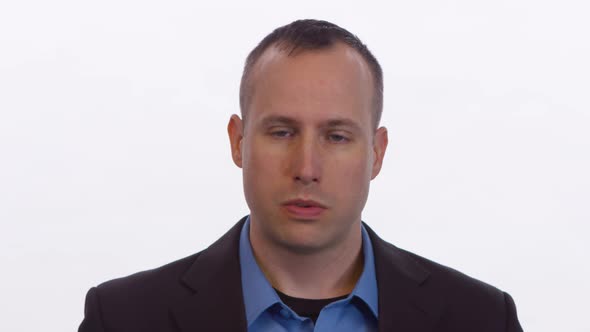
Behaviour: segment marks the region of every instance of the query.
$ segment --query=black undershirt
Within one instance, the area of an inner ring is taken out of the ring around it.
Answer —
[[[284,304],[288,306],[300,316],[310,318],[315,324],[323,307],[331,303],[348,297],[348,295],[344,295],[339,297],[324,299],[305,299],[292,297],[283,293],[276,289],[275,290]]]

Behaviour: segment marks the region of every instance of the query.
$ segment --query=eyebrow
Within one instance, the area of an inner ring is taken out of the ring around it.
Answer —
[[[271,126],[274,125],[295,125],[299,124],[299,122],[292,118],[284,116],[276,115],[272,115],[265,117],[261,122],[261,124],[265,127]]]
[[[323,123],[323,127],[329,127],[327,128],[336,127],[349,127],[357,131],[361,131],[361,129],[359,125],[355,122],[349,119],[345,118],[338,118],[340,119],[336,119],[328,120],[324,125]]]
[[[298,126],[300,122],[290,117],[278,115],[269,115],[261,121],[262,126],[266,127],[276,125]],[[349,119],[345,118],[337,118],[335,119],[331,119],[321,123],[320,127],[328,128],[339,127],[349,127],[357,131],[361,131],[360,126],[355,122]]]

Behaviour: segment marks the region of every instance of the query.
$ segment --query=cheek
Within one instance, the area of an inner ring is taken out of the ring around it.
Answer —
[[[246,141],[244,145],[243,156],[243,167],[247,168],[250,172],[256,173],[260,176],[277,176],[284,173],[292,160],[289,148],[283,144],[273,144],[268,142],[265,138],[260,135],[255,135],[250,141]]]
[[[265,192],[270,190],[273,185],[279,182],[282,166],[281,164],[284,159],[281,155],[272,149],[265,147],[260,144],[250,144],[253,142],[245,142],[243,153],[243,162],[242,166],[245,189],[246,191],[260,195]]]
[[[370,181],[372,173],[372,155],[370,151],[362,150],[355,153],[351,153],[331,159],[326,170],[328,174],[332,173],[342,181],[349,183],[354,183],[358,185]]]
[[[348,158],[345,160],[335,160],[324,170],[324,174],[329,177],[325,179],[330,182],[330,186],[334,192],[338,194],[343,200],[352,201],[360,200],[364,201],[367,195],[371,178],[372,170],[371,164],[368,160],[366,156],[359,156],[356,158]]]

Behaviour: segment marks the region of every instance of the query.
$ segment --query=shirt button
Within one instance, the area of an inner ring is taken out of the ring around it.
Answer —
[[[280,313],[281,316],[286,319],[289,318],[290,315],[288,310],[284,308],[282,308],[279,313]]]

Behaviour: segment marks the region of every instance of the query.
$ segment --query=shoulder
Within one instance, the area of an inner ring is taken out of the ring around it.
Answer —
[[[167,331],[170,325],[169,323],[168,308],[192,293],[192,292],[181,280],[186,271],[190,268],[201,253],[198,253],[157,268],[136,273],[128,276],[107,281],[91,289],[86,296],[85,315],[84,319],[80,326],[80,331]]]
[[[86,296],[85,316],[79,331],[161,331],[168,331],[171,325],[170,318],[170,310],[179,306],[192,299],[198,289],[215,291],[224,286],[224,282],[228,280],[232,282],[239,278],[238,241],[241,228],[244,218],[223,236],[207,248],[197,253],[162,266],[105,282],[91,289]]]
[[[516,314],[516,309],[511,297],[505,292],[487,283],[477,279],[457,270],[397,247],[379,238],[375,233],[371,231],[376,262],[377,276],[380,296],[396,297],[404,297],[432,317],[439,327],[446,327],[454,331],[466,331],[476,326],[481,331],[520,331]],[[506,328],[511,326],[515,329]]]
[[[429,273],[428,278],[424,281],[422,286],[426,287],[439,294],[443,295],[447,302],[469,303],[473,304],[483,302],[489,304],[500,306],[504,306],[504,292],[492,285],[452,268],[423,257],[403,249],[399,249],[408,259],[413,261]]]
[[[515,304],[509,294],[492,285],[449,267],[404,250],[402,250],[407,256],[429,272],[429,276],[420,287],[430,296],[436,297],[443,308],[438,325],[451,327],[455,330],[467,329],[477,326],[481,326],[481,331],[487,330],[494,331],[522,331],[518,322]]]
[[[93,291],[100,306],[103,317],[118,317],[123,311],[128,313],[131,311],[141,315],[155,314],[161,312],[162,308],[165,308],[191,293],[191,290],[182,283],[181,279],[183,275],[192,265],[201,253],[200,252],[157,268],[135,273],[131,275],[107,281],[97,286]]]
[[[174,297],[175,293],[186,294],[186,290],[181,283],[181,276],[188,270],[201,254],[201,252],[192,255],[167,264],[156,268],[139,272],[123,277],[118,278],[104,282],[96,287],[98,292],[104,299],[124,297],[129,300],[140,301],[146,297],[155,297],[159,298],[168,297]]]
[[[243,218],[218,240],[207,248],[194,254],[159,267],[102,283],[96,288],[99,294],[105,298],[119,298],[123,296],[132,296],[129,300],[137,301],[148,300],[156,297],[160,303],[166,299],[173,299],[191,292],[190,284],[196,276],[209,275],[211,271],[221,266],[229,266],[238,265],[237,258],[239,235],[245,218]]]
[[[428,289],[430,292],[439,294],[445,297],[451,297],[457,299],[461,299],[467,297],[471,300],[486,299],[490,299],[495,300],[503,298],[503,292],[493,286],[454,269],[398,247],[382,239],[371,229],[367,227],[373,246],[378,277],[385,278],[392,278],[410,282],[422,288]]]
[[[190,289],[181,282],[182,275],[190,268],[201,253],[198,253],[190,256],[151,270],[140,272],[124,277],[108,281],[90,289],[87,294],[83,320],[78,331],[90,332],[117,331],[168,331],[170,327],[170,318],[168,314],[168,308],[188,295],[192,294]]]

